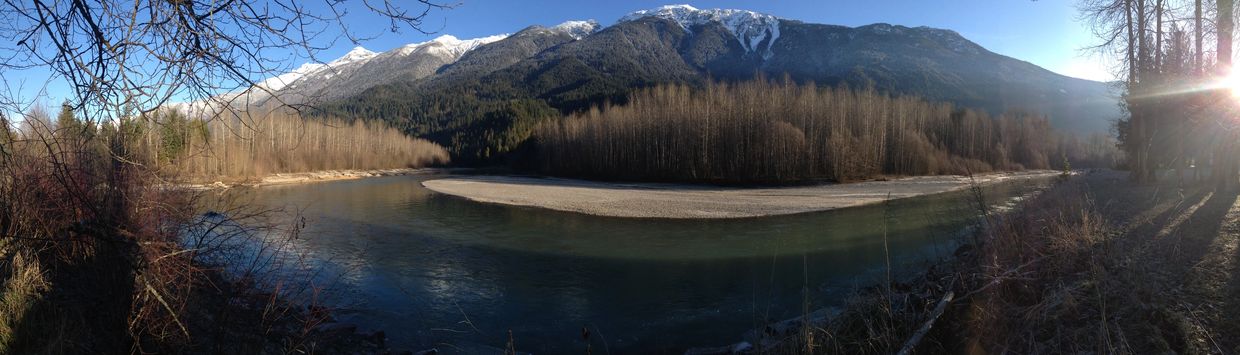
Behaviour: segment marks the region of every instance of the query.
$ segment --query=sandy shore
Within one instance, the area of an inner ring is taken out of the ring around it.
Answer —
[[[254,187],[322,182],[357,179],[372,177],[405,175],[440,172],[442,169],[430,168],[400,168],[396,169],[350,170],[334,170],[296,173],[280,173],[266,176],[261,179],[237,183],[225,183],[221,181],[203,184],[183,184],[178,187],[193,189],[221,189],[239,186]]]
[[[434,191],[479,202],[544,208],[602,216],[644,218],[739,218],[791,214],[827,210],[881,202],[888,198],[897,199],[960,190],[969,186],[969,178],[962,176],[927,176],[855,183],[771,188],[749,188],[715,187],[679,184],[633,183],[610,183],[568,179],[501,176],[465,176],[424,181],[422,185]],[[1026,171],[1022,172],[998,173],[975,176],[977,182],[987,184],[1018,179],[1042,178],[1060,174],[1054,171]]]
[[[397,169],[357,170],[335,170],[299,173],[284,173],[267,176],[253,185],[262,186],[306,183],[357,179],[371,177],[388,176],[407,175],[417,173],[426,169],[401,168]]]

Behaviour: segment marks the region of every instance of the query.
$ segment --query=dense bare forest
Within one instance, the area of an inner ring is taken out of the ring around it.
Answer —
[[[942,103],[931,103],[912,97],[893,97],[870,90],[835,89],[759,80],[737,84],[711,83],[699,91],[683,85],[666,85],[635,92],[625,106],[607,106],[543,125],[533,134],[536,146],[532,166],[542,172],[559,175],[620,179],[728,182],[779,182],[818,179],[843,181],[886,175],[960,174],[998,170],[1038,169],[1113,165],[1117,159],[1113,143],[1105,136],[1092,136],[1085,140],[1055,132],[1043,116],[1018,112],[992,117],[985,113]]]
[[[158,168],[164,176],[199,181],[223,178],[240,179],[259,177],[269,174],[344,169],[375,169],[417,167],[447,163],[449,159],[447,152],[441,147],[425,140],[410,137],[381,123],[327,119],[308,120],[284,110],[274,110],[261,113],[249,112],[230,114],[231,118],[194,119],[172,110],[159,111],[144,118],[122,119],[118,124],[90,125],[75,118],[73,112],[65,107],[54,124],[30,124],[23,134],[39,130],[56,131],[57,135],[76,138],[74,142],[90,151],[105,153],[102,144],[118,130],[126,130],[128,141],[126,145],[142,163]],[[39,110],[27,116],[34,122],[44,122],[45,110]]]
[[[207,122],[179,119],[177,114],[165,116],[177,131],[185,133],[187,148],[177,165],[184,174],[193,177],[227,176],[232,177],[255,177],[275,173],[346,169],[371,169],[419,167],[449,162],[447,150],[424,139],[412,138],[380,122],[346,121],[331,119],[308,120],[291,113],[278,111],[264,114],[245,115],[231,120],[217,119]],[[204,129],[193,129],[197,125],[205,125]]]

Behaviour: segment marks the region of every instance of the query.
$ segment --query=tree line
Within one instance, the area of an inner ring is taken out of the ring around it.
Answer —
[[[306,119],[295,113],[283,109],[263,112],[247,111],[227,118],[219,117],[206,121],[190,119],[175,113],[166,113],[155,122],[161,122],[163,127],[177,127],[172,132],[181,137],[171,141],[185,141],[186,150],[174,158],[179,160],[173,165],[179,173],[191,177],[207,178],[216,176],[237,177],[258,177],[275,173],[349,169],[374,169],[420,167],[449,163],[449,156],[444,148],[423,139],[413,138],[380,122],[350,121],[331,118],[319,119]]]
[[[448,152],[441,147],[426,140],[409,137],[397,130],[377,122],[347,121],[332,118],[306,120],[290,110],[253,110],[206,118],[192,118],[176,110],[159,110],[148,114],[122,118],[116,122],[98,124],[78,119],[66,104],[53,122],[48,118],[45,109],[36,109],[26,115],[25,125],[13,135],[30,139],[38,137],[56,138],[56,151],[73,151],[79,161],[107,161],[110,145],[123,149],[128,157],[167,178],[200,181],[259,178],[269,174],[328,170],[420,167],[449,163]]]
[[[822,179],[842,181],[872,178],[883,174],[904,175],[960,174],[1002,170],[1038,169],[1113,165],[1118,159],[1112,142],[1102,134],[1083,139],[1054,131],[1045,117],[1030,112],[1013,112],[993,117],[982,111],[929,102],[911,96],[890,96],[871,90],[828,88],[762,79],[739,83],[709,83],[699,90],[683,85],[663,85],[634,92],[625,106],[607,105],[541,125],[533,131],[531,153],[519,165],[542,173],[590,178],[748,183],[787,182]]]

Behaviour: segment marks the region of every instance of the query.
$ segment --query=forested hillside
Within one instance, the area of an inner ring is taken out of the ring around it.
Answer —
[[[1003,170],[1063,168],[1070,163],[1074,166],[1108,166],[1114,163],[1114,143],[1104,136],[1094,135],[1086,142],[1055,131],[1043,115],[1018,111],[993,117],[982,111],[905,96],[893,97],[870,90],[826,89],[787,82],[777,83],[761,80],[737,84],[711,83],[699,90],[683,85],[664,85],[639,91],[624,105],[608,106],[538,126],[532,139],[532,155],[524,165],[546,174],[602,179],[655,180],[738,183],[772,183],[824,179],[839,181],[864,179],[886,174],[905,175],[964,174]]]
[[[482,46],[467,53],[454,63],[440,69],[434,80],[408,81],[376,86],[348,99],[322,104],[319,116],[331,116],[383,121],[413,136],[424,137],[447,147],[458,161],[469,162],[487,161],[491,157],[512,150],[529,135],[529,130],[542,119],[559,116],[559,111],[507,82],[488,79],[489,75],[551,48],[575,40],[568,32],[534,25],[497,42]]]
[[[679,5],[630,15],[615,24],[578,39],[561,32],[534,26],[500,41],[480,46],[427,78],[376,86],[352,97],[323,104],[319,115],[386,121],[412,135],[423,137],[445,146],[459,163],[495,162],[492,158],[508,153],[529,136],[529,128],[549,118],[580,111],[609,102],[623,103],[632,91],[664,84],[685,85],[700,89],[712,81],[736,82],[751,80],[756,76],[785,77],[802,84],[815,83],[821,88],[872,88],[877,92],[892,95],[910,95],[984,111],[991,116],[1020,109],[1043,112],[1054,127],[1083,134],[1109,131],[1111,120],[1118,116],[1118,107],[1106,84],[1062,76],[1022,61],[991,52],[949,30],[879,24],[853,28],[800,22],[741,10],[699,10]]]

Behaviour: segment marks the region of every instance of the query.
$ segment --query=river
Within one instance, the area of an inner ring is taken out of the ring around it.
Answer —
[[[680,353],[687,347],[724,345],[739,341],[742,333],[760,325],[801,315],[805,289],[814,308],[841,304],[850,293],[885,278],[888,254],[896,276],[904,276],[951,254],[976,214],[967,191],[911,198],[875,205],[796,215],[728,220],[680,220],[608,218],[539,209],[482,204],[428,191],[419,182],[440,176],[410,175],[230,191],[260,205],[300,211],[308,223],[295,244],[330,281],[327,294],[339,320],[386,333],[393,348],[411,350],[434,348],[447,353],[484,346],[503,349],[511,338],[517,350],[536,353],[584,353],[583,327],[590,329],[594,353]],[[1050,181],[995,184],[984,188],[987,203],[1008,207]]]

